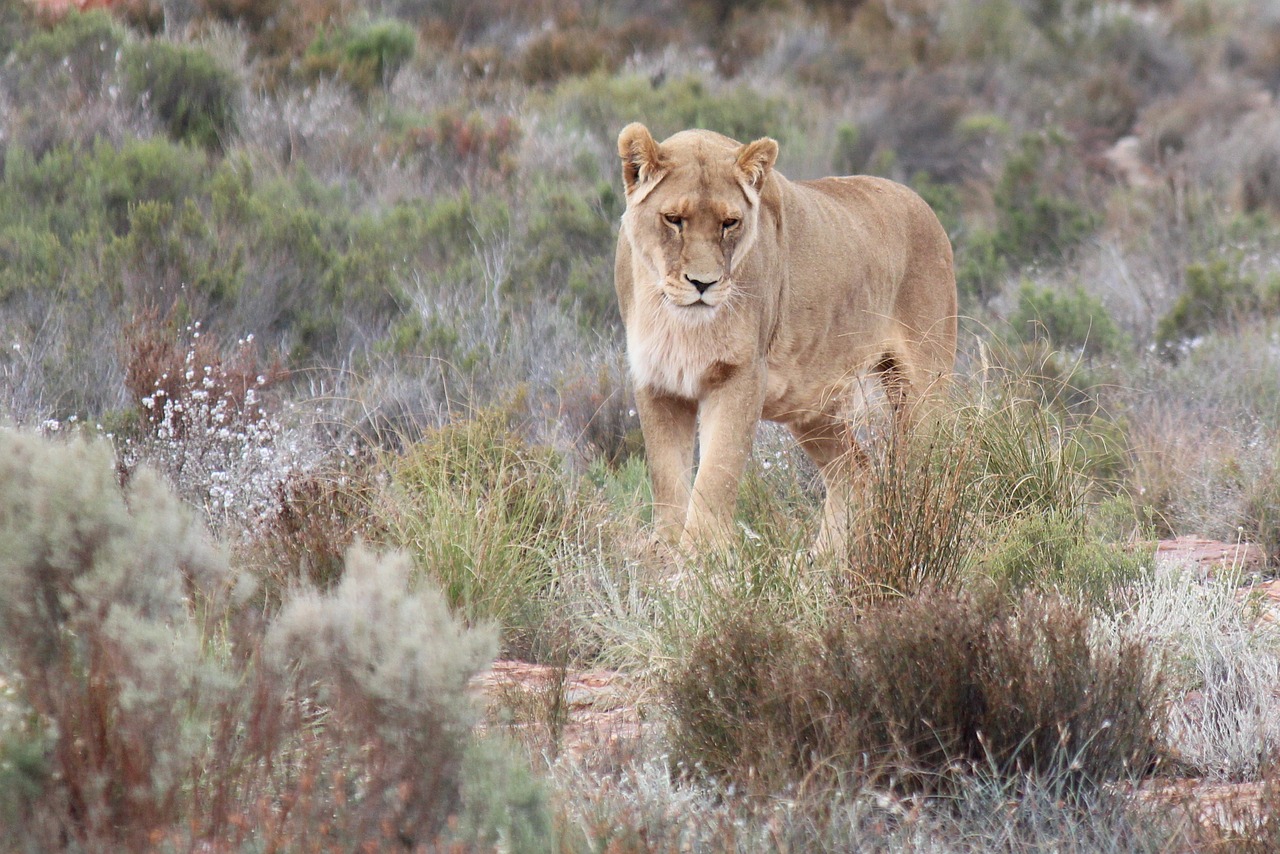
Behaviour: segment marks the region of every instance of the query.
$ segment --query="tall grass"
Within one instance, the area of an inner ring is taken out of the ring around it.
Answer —
[[[550,449],[533,446],[520,437],[500,409],[432,431],[388,463],[387,499],[380,508],[389,541],[409,550],[423,574],[439,584],[451,606],[469,620],[494,620],[502,629],[505,649],[511,654],[532,654],[542,633],[553,627],[556,595],[566,558],[582,552],[599,516],[597,507],[572,483],[562,458]]]
[[[1100,598],[1140,570],[1139,562],[1127,560],[1121,552],[1087,546],[1091,507],[1115,490],[1109,478],[1122,455],[1113,423],[1100,413],[1075,414],[1059,402],[1065,391],[1061,380],[1018,369],[988,367],[986,373],[973,381],[960,380],[948,400],[908,433],[896,432],[872,443],[859,477],[849,530],[854,531],[844,565],[836,569],[836,577],[849,596],[878,598],[908,595],[933,587],[953,589],[978,573],[1015,588],[1063,586],[1096,592]]]

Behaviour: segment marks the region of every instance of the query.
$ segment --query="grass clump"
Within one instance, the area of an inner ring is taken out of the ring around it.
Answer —
[[[855,509],[849,553],[848,593],[855,597],[870,593],[873,597],[911,595],[929,586],[949,587],[959,582],[980,518],[983,485],[976,466],[975,443],[962,440],[953,445],[942,434],[893,437],[887,445],[868,459]]]
[[[498,409],[481,413],[476,419],[448,425],[428,434],[390,463],[386,524],[390,541],[410,551],[423,572],[440,585],[448,602],[469,620],[491,619],[501,627],[509,652],[529,652],[552,607],[549,597],[556,583],[555,567],[563,550],[574,542],[582,519],[581,500],[566,480],[563,462],[555,451],[530,445],[511,430],[507,417]]]
[[[909,432],[896,432],[867,444],[851,512],[847,576],[841,569],[842,583],[853,598],[910,595],[930,587],[955,588],[968,577],[983,554],[1008,539],[1026,538],[1016,530],[1024,525],[1071,532],[1070,542],[1081,546],[1071,560],[1083,554],[1090,501],[1106,488],[1105,477],[1117,463],[1111,426],[1102,416],[1070,413],[1061,398],[1065,395],[1057,381],[994,369],[985,380],[971,388],[956,390],[950,410],[936,412]],[[999,573],[1014,579],[1018,574],[1007,561]],[[1082,566],[1078,581],[1085,585],[1088,573]],[[1117,564],[1116,577],[1126,574]],[[1062,581],[1070,574],[1063,565]]]

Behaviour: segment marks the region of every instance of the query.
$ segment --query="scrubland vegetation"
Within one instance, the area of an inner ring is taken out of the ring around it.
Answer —
[[[1251,578],[1155,561],[1156,538],[1188,534],[1257,544],[1280,565],[1280,12],[1268,0],[1012,0],[583,2],[579,0],[120,0],[111,10],[53,15],[10,0],[0,4],[0,833],[8,850],[343,851],[1274,850],[1280,839],[1280,635],[1238,589]],[[820,499],[815,473],[778,432],[763,426],[740,502],[741,543],[676,567],[649,547],[647,478],[612,292],[612,252],[622,203],[615,134],[636,119],[662,136],[691,125],[781,142],[780,171],[794,179],[863,171],[908,182],[935,206],[955,244],[963,314],[958,377],[947,406],[908,438],[883,437],[873,446],[847,554],[809,559]],[[530,701],[481,700],[467,683],[496,657],[623,673],[645,724],[639,735],[597,745],[566,745],[563,684]],[[1169,778],[1258,783],[1258,808],[1208,828],[1188,806],[1134,795]]]

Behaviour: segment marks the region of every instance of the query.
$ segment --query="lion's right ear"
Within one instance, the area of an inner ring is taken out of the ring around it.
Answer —
[[[661,156],[659,146],[645,126],[637,121],[626,126],[619,135],[618,144],[619,155],[623,163],[622,171],[625,191],[628,196],[632,194],[637,186],[648,182],[659,174],[661,167]]]

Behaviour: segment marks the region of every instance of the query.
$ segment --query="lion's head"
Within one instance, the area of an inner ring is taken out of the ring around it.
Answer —
[[[653,275],[635,285],[655,288],[668,310],[694,323],[711,316],[732,297],[736,284],[734,276],[736,261],[746,255],[757,234],[762,189],[776,161],[778,145],[767,137],[744,145],[722,136],[704,131],[685,131],[659,144],[642,124],[634,123],[624,128],[618,139],[627,205],[622,227],[635,255]]]

